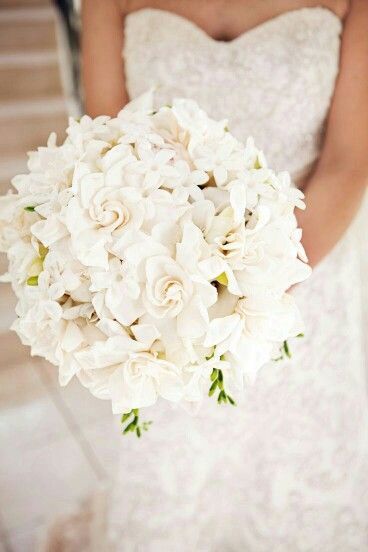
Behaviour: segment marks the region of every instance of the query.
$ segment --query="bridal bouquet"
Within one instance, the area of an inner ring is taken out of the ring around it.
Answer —
[[[249,138],[245,146],[228,131],[225,121],[213,121],[192,100],[178,99],[154,112],[150,92],[124,108],[116,118],[83,116],[80,120],[70,120],[66,140],[59,147],[53,134],[45,146],[30,154],[27,174],[17,176],[11,181],[16,191],[0,198],[0,246],[8,255],[9,271],[2,279],[10,282],[19,300],[16,308],[17,318],[13,326],[23,343],[31,347],[31,354],[42,356],[58,367],[60,384],[65,385],[75,376],[98,398],[111,400],[113,413],[122,413],[126,432],[134,431],[139,437],[146,425],[140,422],[138,409],[152,405],[160,398],[194,408],[206,395],[215,395],[219,403],[235,403],[230,393],[255,378],[258,368],[287,349],[287,340],[303,331],[299,311],[287,289],[310,274],[294,212],[295,207],[304,208],[303,194],[292,186],[287,172],[277,174],[267,166],[264,156]]]

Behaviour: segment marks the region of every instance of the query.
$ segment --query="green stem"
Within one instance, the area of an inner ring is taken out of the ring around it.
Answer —
[[[213,368],[213,370],[211,374],[210,379],[212,383],[209,389],[208,394],[211,398],[218,389],[219,392],[217,398],[218,404],[224,403],[225,404],[229,404],[236,407],[236,403],[232,397],[225,391],[224,384],[224,379],[222,370],[217,368]]]
[[[143,431],[148,431],[149,427],[152,423],[151,421],[145,421],[141,423],[139,421],[139,409],[132,409],[131,411],[123,414],[121,420],[122,426],[125,422],[129,422],[122,428],[122,434],[127,434],[131,432],[135,434],[139,439],[141,436]]]

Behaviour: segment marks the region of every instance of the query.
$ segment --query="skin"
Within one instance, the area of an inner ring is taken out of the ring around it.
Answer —
[[[341,48],[340,70],[328,118],[324,142],[318,163],[303,185],[308,210],[297,213],[299,223],[303,231],[303,243],[312,266],[321,261],[331,250],[343,235],[356,214],[368,182],[368,0],[297,1],[293,0],[234,0],[230,2],[223,0],[184,0],[180,1],[172,0],[154,2],[111,0],[82,0],[82,57],[86,112],[92,116],[103,114],[114,116],[129,100],[124,83],[124,69],[122,61],[124,18],[127,14],[146,7],[153,7],[174,12],[192,21],[215,40],[231,40],[250,29],[285,12],[305,7],[324,6],[338,15],[344,23]]]

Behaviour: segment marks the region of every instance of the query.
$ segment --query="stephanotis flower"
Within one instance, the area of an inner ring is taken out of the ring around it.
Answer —
[[[180,404],[194,413],[205,397],[215,395],[219,403],[236,404],[227,389],[241,389],[244,380],[254,380],[260,367],[268,362],[283,342],[301,332],[302,326],[296,304],[286,290],[310,274],[294,211],[304,207],[302,192],[294,188],[287,173],[275,173],[250,138],[244,146],[229,132],[226,121],[214,121],[191,100],[178,99],[154,112],[152,91],[127,105],[115,118],[106,117],[71,119],[64,142],[57,146],[56,135],[51,135],[47,145],[30,154],[27,173],[13,178],[14,192],[0,198],[0,249],[8,254],[9,268],[1,280],[10,282],[18,299],[14,329],[33,354],[41,356],[59,367],[59,382],[65,386],[74,376],[98,398],[110,400],[114,413],[123,413],[128,424],[124,431],[141,433],[137,410],[154,404],[159,398]]]
[[[226,185],[232,173],[244,169],[244,152],[238,147],[238,143],[231,135],[226,133],[220,142],[216,140],[212,142],[210,140],[206,143],[198,144],[193,153],[194,161],[196,168],[204,171],[212,175],[217,186],[221,188],[222,186]]]
[[[143,303],[140,299],[141,293],[141,287],[137,281],[135,271],[131,269],[127,263],[117,258],[110,258],[107,270],[97,269],[91,270],[90,277],[90,285],[89,289],[93,294],[92,302],[100,319],[109,318],[116,321],[125,326],[129,326],[144,313]]]

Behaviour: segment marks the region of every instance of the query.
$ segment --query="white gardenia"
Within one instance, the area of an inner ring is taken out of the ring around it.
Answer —
[[[9,272],[1,279],[11,282],[18,299],[17,320],[12,327],[34,354],[42,356],[59,367],[59,380],[64,385],[75,375],[96,397],[111,400],[113,411],[124,413],[154,404],[159,398],[196,410],[209,390],[219,392],[218,402],[232,402],[223,390],[225,384],[235,391],[244,381],[254,380],[260,367],[272,359],[286,340],[302,332],[301,316],[288,288],[308,277],[310,273],[294,213],[295,207],[304,208],[302,193],[292,186],[288,173],[276,173],[268,167],[264,155],[250,138],[244,146],[227,130],[226,121],[214,121],[192,101],[181,99],[154,111],[152,92],[127,105],[116,118],[83,116],[80,121],[70,120],[66,141],[57,147],[55,135],[51,135],[47,145],[30,154],[27,173],[13,178],[14,191],[0,198],[0,248],[8,254]]]

